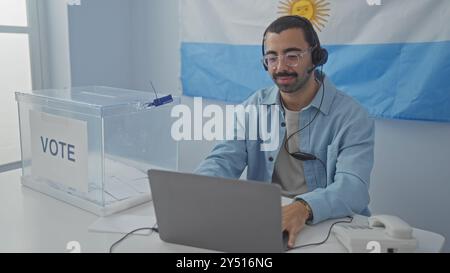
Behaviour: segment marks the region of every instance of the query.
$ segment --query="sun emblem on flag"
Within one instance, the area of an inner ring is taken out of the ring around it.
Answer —
[[[311,22],[316,29],[320,31],[324,28],[327,21],[326,17],[329,17],[329,12],[330,10],[329,5],[330,3],[325,0],[282,0],[280,2],[279,9],[278,13],[284,15],[298,15],[306,18],[311,21]]]

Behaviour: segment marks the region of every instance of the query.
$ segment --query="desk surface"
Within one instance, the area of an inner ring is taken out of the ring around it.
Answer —
[[[0,174],[0,252],[67,252],[66,247],[70,241],[76,241],[80,243],[82,252],[108,252],[111,245],[121,238],[124,234],[89,232],[88,227],[99,217],[83,210],[22,186],[20,182],[21,170],[16,170]],[[115,248],[114,252],[211,252],[210,250],[190,247],[163,242],[156,233],[150,235],[132,235]],[[440,252],[443,246],[444,239],[441,235],[418,229],[414,229],[414,235],[418,240],[418,252]],[[334,236],[330,236],[329,240],[323,245],[299,249],[291,252],[347,252]],[[335,220],[331,220],[312,227],[300,234],[299,238],[307,232],[311,237],[308,241],[317,242],[322,240],[327,234],[322,234]],[[122,213],[124,214],[153,216],[154,212],[151,203],[147,203],[128,210]]]

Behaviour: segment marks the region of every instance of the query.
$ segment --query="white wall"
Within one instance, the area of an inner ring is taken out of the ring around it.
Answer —
[[[71,84],[70,59],[69,50],[68,21],[67,6],[64,1],[56,0],[43,0],[38,2],[38,17],[40,37],[41,62],[42,76],[43,76],[40,88],[60,88],[69,87]]]
[[[69,6],[68,10],[69,22],[70,52],[72,76],[72,86],[99,85],[104,85],[116,87],[127,88],[131,87],[132,70],[131,72],[133,51],[131,49],[132,41],[131,10],[130,1],[116,0],[82,0],[80,6]]]
[[[372,202],[370,206],[373,213],[388,213],[398,215],[414,226],[440,233],[450,240],[450,164],[450,124],[399,120],[376,120],[376,129],[375,166],[372,174],[371,191]],[[126,84],[135,89],[147,89],[147,79],[152,79],[159,90],[179,90],[179,62],[178,13],[178,0],[155,1],[133,0],[129,7],[131,11],[131,23],[117,19],[125,25],[120,27],[118,22],[113,24],[114,40],[123,40],[130,39],[130,34],[125,31],[124,26],[132,25],[132,49],[131,64],[123,64],[134,73],[121,75],[120,80],[114,78],[120,69],[113,67],[110,73],[94,71],[92,75],[84,71],[90,67],[104,67],[103,62],[120,62],[106,58],[95,58],[90,49],[86,49],[92,58],[83,57],[84,52],[72,50],[72,77],[79,83],[90,81],[95,82],[102,81],[112,84]],[[197,141],[180,143],[180,171],[192,171],[211,148],[213,143]],[[117,20],[108,15],[104,19],[101,15],[76,18],[82,14],[71,13],[70,23],[78,22],[91,29],[95,24],[95,20]],[[103,43],[95,37],[96,33],[89,32],[84,35],[78,34],[78,39],[90,39],[99,43]],[[125,62],[126,55],[119,55],[120,46],[113,49],[108,55],[119,54],[118,58]],[[115,3],[117,15],[121,7],[117,1],[110,1]],[[188,105],[192,103],[191,98],[182,98]],[[448,240],[444,250],[450,252],[450,244]],[[102,25],[104,31],[110,31],[111,26]],[[71,49],[78,43],[71,39]],[[77,58],[84,58],[83,62],[73,62]],[[97,45],[91,45],[96,50],[102,49]],[[89,1],[83,0],[82,5]]]
[[[133,1],[126,1],[131,3],[132,17],[132,46],[133,56],[132,71],[133,71],[131,88],[139,90],[150,90],[149,81],[151,80],[158,91],[164,93],[181,94],[181,85],[179,80],[180,68],[179,36],[178,23],[179,18],[178,13],[178,0],[168,0],[164,1],[154,0],[131,0]]]
[[[152,81],[158,92],[164,93],[181,94],[179,78],[180,64],[178,36],[178,1],[134,0],[130,1],[120,0],[82,0],[80,6],[69,6],[69,28],[72,81],[73,86],[90,85],[103,85],[141,90],[151,90],[150,81]]]

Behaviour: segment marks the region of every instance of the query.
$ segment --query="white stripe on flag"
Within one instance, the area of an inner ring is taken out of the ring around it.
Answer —
[[[266,0],[181,0],[180,6],[181,22],[181,42],[188,42],[222,43],[229,44],[248,44],[252,45],[261,43],[263,33],[268,24],[277,17],[277,1]]]
[[[382,0],[382,6],[369,6],[366,0],[323,0],[330,3],[330,15],[324,29],[319,34],[322,44],[372,44],[395,43],[414,43],[440,41],[450,41],[450,32],[447,21],[450,16],[450,0]],[[219,43],[241,45],[256,45],[261,43],[263,31],[269,23],[278,17],[280,3],[290,1],[286,0],[272,0],[268,1],[256,0],[181,0],[180,8],[181,18],[181,42],[214,43]]]

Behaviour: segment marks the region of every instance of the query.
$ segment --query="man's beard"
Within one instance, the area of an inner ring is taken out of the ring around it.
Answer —
[[[290,72],[281,72],[273,75],[273,79],[275,83],[282,92],[289,93],[294,93],[298,91],[304,87],[309,79],[311,75],[307,73],[307,76],[303,77],[300,78],[296,72],[288,73]],[[288,84],[280,84],[276,81],[280,77],[294,77],[295,79],[294,83]]]

